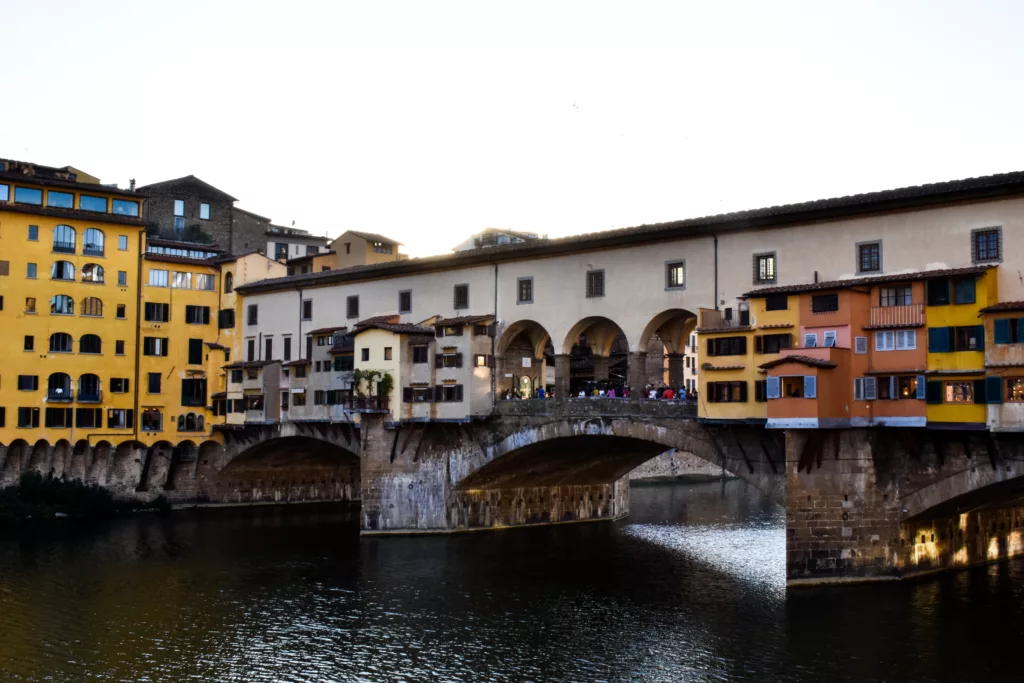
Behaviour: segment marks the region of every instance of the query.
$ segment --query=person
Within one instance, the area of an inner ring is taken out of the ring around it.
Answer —
[[[648,398],[651,399],[656,399],[657,397],[657,390],[652,387],[650,387],[648,391]]]
[[[616,393],[614,387],[613,387],[608,390],[607,394],[608,398],[614,398],[616,397]]]
[[[543,387],[538,387],[537,392],[537,398],[542,399],[546,398],[545,397],[545,391]]]
[[[675,397],[675,393],[671,387],[667,387],[662,394],[662,398],[665,400],[673,400]]]
[[[606,396],[606,392],[604,389],[600,389],[598,393],[599,398],[600,397],[604,397]]]
[[[623,398],[627,398],[627,400],[630,396],[630,389],[628,386],[624,388],[623,393]]]
[[[581,398],[585,398],[585,393],[583,389],[582,388],[579,392],[578,397]]]

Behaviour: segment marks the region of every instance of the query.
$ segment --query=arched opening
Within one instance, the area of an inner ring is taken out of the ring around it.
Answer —
[[[697,371],[698,355],[694,333],[698,317],[687,309],[669,309],[658,314],[646,325],[639,339],[637,362],[643,369],[644,385],[656,386],[660,384],[672,388],[675,393],[695,391],[697,387]]]
[[[102,342],[99,336],[94,334],[87,334],[80,337],[79,348],[79,353],[84,354],[100,354],[102,351]]]
[[[102,440],[97,442],[93,448],[92,457],[86,462],[86,468],[85,481],[92,484],[105,485],[107,481],[109,469],[112,465],[112,459],[113,451],[112,444],[108,441]]]
[[[59,253],[63,253],[74,254],[76,250],[76,232],[74,228],[68,225],[62,225],[55,226],[53,233],[53,240],[52,251]]]
[[[156,442],[147,449],[141,471],[136,492],[145,492],[161,488],[166,484],[173,450],[173,446],[169,441],[162,440]]]
[[[82,267],[82,273],[81,278],[82,282],[104,284],[104,269],[99,264],[89,263]]]
[[[44,439],[40,439],[32,446],[29,457],[28,465],[22,470],[44,474],[49,471],[49,464],[51,453],[51,447],[48,441]]]
[[[172,449],[167,475],[163,488],[168,491],[185,488],[183,479],[187,479],[187,464],[197,462],[198,448],[194,442],[185,440],[179,443]]]
[[[532,398],[538,396],[538,389],[544,388],[546,395],[554,388],[554,349],[549,334],[544,327],[532,320],[520,320],[509,325],[504,331],[496,346],[495,374],[499,398]]]
[[[70,459],[72,452],[72,445],[67,439],[60,439],[54,445],[50,466],[48,474],[55,477],[62,477],[70,468]]]
[[[50,304],[50,313],[53,315],[74,315],[74,301],[70,296],[60,294],[52,297]]]
[[[27,463],[30,452],[30,447],[27,441],[23,439],[14,439],[7,448],[6,458],[0,471],[0,484],[7,485],[15,484],[24,468]]]
[[[589,395],[612,392],[621,398],[629,384],[629,342],[624,332],[616,323],[605,317],[596,316],[583,319],[573,326],[562,343],[562,353],[568,356],[569,371],[567,392],[569,396]]]
[[[71,479],[81,480],[85,481],[90,451],[89,441],[85,439],[80,439],[75,443],[72,451],[69,469],[67,473]]]
[[[81,301],[80,314],[83,316],[102,317],[103,313],[103,305],[102,300],[96,297],[87,297]]]
[[[101,230],[94,228],[89,228],[84,231],[83,248],[83,254],[91,256],[104,256],[105,237]]]
[[[78,402],[99,402],[101,399],[101,389],[100,378],[94,374],[88,373],[80,376],[78,382]]]
[[[74,281],[75,277],[75,268],[73,264],[67,261],[55,261],[51,267],[51,279],[57,280]]]
[[[224,293],[231,293],[233,290],[233,273],[227,272],[224,277]]]
[[[50,335],[49,340],[49,352],[54,353],[71,353],[73,349],[73,341],[71,335],[67,333],[62,333],[58,332]]]
[[[53,373],[48,377],[47,386],[47,402],[70,402],[73,397],[71,376],[66,373]]]

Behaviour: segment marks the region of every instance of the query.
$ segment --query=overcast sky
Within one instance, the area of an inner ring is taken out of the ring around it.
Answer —
[[[557,236],[949,179],[1024,169],[1022,13],[1012,2],[594,2],[211,2],[25,2],[1,0],[0,41],[7,56],[0,119],[0,156],[54,165],[70,164],[125,187],[193,174],[239,198],[239,206],[321,235],[361,228],[395,237],[413,256],[444,252],[481,227],[502,226]]]

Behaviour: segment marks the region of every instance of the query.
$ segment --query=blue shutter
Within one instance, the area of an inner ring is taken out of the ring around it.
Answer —
[[[1009,343],[1010,335],[1010,319],[997,319],[993,321],[994,337],[994,343],[999,344],[1005,344]]]
[[[926,380],[924,375],[918,375],[916,379],[916,398],[922,400],[926,398]]]
[[[943,404],[943,384],[941,381],[933,380],[928,380],[926,386],[926,402],[929,404]]]
[[[877,381],[875,377],[866,377],[864,380],[864,396],[865,400],[876,400],[877,396]]]
[[[1017,337],[1018,343],[1024,342],[1024,318],[1020,318],[1015,320],[1017,327]]]
[[[803,380],[804,392],[804,398],[816,398],[816,376],[804,376]]]
[[[945,327],[939,328],[928,328],[928,353],[938,353],[950,351],[949,339],[950,337],[949,328]]]
[[[1002,402],[1003,382],[1002,377],[986,377],[986,399],[988,404],[997,404]]]
[[[774,377],[770,376],[766,378],[766,397],[769,399],[778,399],[780,396],[780,378],[776,376]]]
[[[975,331],[977,342],[977,349],[975,350],[982,351],[985,349],[985,332],[984,325],[979,325],[975,327]]]

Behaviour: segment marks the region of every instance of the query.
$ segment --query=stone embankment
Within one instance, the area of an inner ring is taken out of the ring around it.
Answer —
[[[692,454],[672,449],[661,454],[631,471],[628,476],[631,482],[687,481],[710,481],[735,476],[725,471],[719,466]]]

